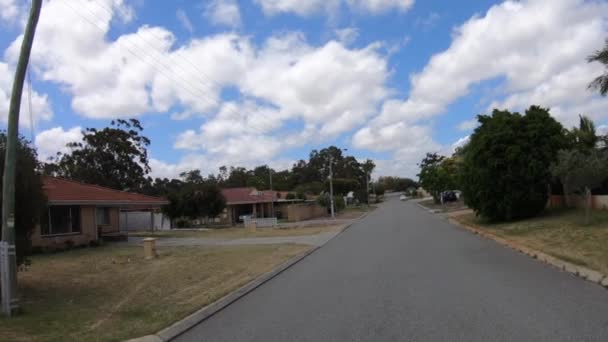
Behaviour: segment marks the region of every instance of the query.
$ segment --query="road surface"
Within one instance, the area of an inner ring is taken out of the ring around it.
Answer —
[[[178,341],[484,341],[608,341],[608,291],[597,285],[582,280],[490,241],[454,227],[441,218],[419,208],[413,203],[390,199],[375,211],[302,261],[210,318],[178,337]]]

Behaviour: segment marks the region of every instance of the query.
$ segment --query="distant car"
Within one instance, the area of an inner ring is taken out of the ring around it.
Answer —
[[[408,197],[405,195],[401,195],[399,199],[402,201],[404,201],[408,200]]]

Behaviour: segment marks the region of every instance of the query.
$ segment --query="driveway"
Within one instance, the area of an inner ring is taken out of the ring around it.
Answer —
[[[604,289],[452,226],[440,217],[431,214],[412,203],[390,199],[375,211],[302,261],[210,318],[178,337],[176,341],[608,341],[608,292]]]

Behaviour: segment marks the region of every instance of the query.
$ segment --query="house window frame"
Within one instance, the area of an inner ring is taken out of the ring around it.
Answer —
[[[48,226],[48,233],[43,233],[41,228],[40,233],[41,237],[46,238],[50,238],[60,236],[65,236],[78,235],[82,234],[82,207],[77,205],[72,206],[66,206],[69,211],[69,222],[70,222],[69,226],[70,232],[57,233],[53,233],[52,221],[51,216],[51,210],[54,208],[65,207],[63,206],[50,206],[47,208]],[[72,209],[76,209],[79,211],[78,216],[78,231],[73,231],[72,216]]]
[[[111,221],[111,207],[96,207],[95,210],[95,222],[97,226],[109,226],[112,224]],[[100,218],[104,218],[103,212],[107,210],[107,222],[100,222]]]

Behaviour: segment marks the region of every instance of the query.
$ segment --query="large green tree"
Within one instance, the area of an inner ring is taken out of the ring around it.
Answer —
[[[31,233],[44,215],[46,208],[47,200],[43,190],[43,185],[41,175],[38,170],[39,166],[37,159],[37,153],[29,144],[26,140],[20,138],[17,145],[16,178],[15,191],[16,201],[15,205],[16,249],[18,262],[21,263],[30,250],[31,246]],[[3,174],[4,170],[7,137],[5,131],[0,134],[0,174]],[[2,182],[0,182],[0,194],[2,193]],[[0,204],[2,199],[0,195]]]
[[[45,168],[53,174],[68,178],[121,190],[138,191],[145,189],[149,181],[146,176],[150,171],[148,160],[147,148],[150,143],[149,139],[141,134],[143,129],[139,121],[135,119],[125,120],[119,119],[111,122],[111,127],[107,127],[100,130],[93,128],[86,128],[82,133],[82,141],[69,143],[72,152],[60,155],[54,160],[55,164]]]
[[[531,106],[523,115],[506,111],[494,110],[491,116],[478,115],[479,126],[471,136],[470,141],[464,152],[462,175],[461,180],[465,203],[483,217],[494,221],[518,219],[534,216],[544,209],[548,196],[547,187],[551,180],[550,165],[557,160],[557,152],[569,145],[562,125],[551,117],[548,110],[537,106]]]

